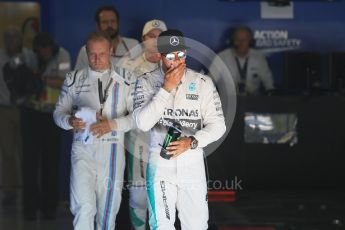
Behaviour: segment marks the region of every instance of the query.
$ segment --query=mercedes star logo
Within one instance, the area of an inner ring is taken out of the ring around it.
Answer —
[[[152,22],[152,26],[155,28],[159,27],[160,24],[159,21],[156,20]]]
[[[179,45],[179,41],[178,37],[174,36],[170,38],[170,44],[173,46],[175,46]]]

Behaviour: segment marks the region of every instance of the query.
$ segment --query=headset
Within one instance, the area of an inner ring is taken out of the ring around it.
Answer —
[[[245,25],[240,25],[235,27],[230,30],[231,32],[231,34],[229,40],[229,44],[230,46],[235,48],[236,50],[236,46],[234,40],[236,33],[240,31],[247,31],[250,36],[250,42],[249,44],[250,48],[256,47],[255,46],[255,41],[254,34],[250,27],[249,27]]]

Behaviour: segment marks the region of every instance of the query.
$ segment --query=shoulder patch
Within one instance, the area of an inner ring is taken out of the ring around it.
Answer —
[[[68,76],[69,80],[73,81],[71,83],[66,86],[69,87],[73,86],[76,80],[76,76],[77,76],[78,71],[77,69],[74,73],[73,75],[73,72],[69,72],[68,75],[70,74],[70,76]]]

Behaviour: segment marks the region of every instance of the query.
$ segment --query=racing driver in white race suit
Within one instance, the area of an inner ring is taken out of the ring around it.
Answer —
[[[57,125],[65,130],[74,129],[74,139],[71,154],[71,179],[70,188],[71,210],[74,216],[73,226],[75,230],[114,230],[116,217],[120,205],[125,163],[124,144],[124,132],[134,128],[132,114],[127,112],[132,111],[133,100],[131,96],[129,75],[125,70],[112,66],[110,61],[111,53],[110,39],[103,32],[94,32],[89,37],[86,44],[89,63],[89,67],[68,74],[62,89],[54,114],[54,118]],[[72,110],[76,110],[75,115]]]
[[[202,230],[208,228],[207,183],[205,173],[203,153],[203,147],[221,138],[226,129],[220,97],[211,79],[190,69],[186,68],[185,62],[186,56],[186,47],[182,32],[175,30],[168,30],[161,33],[157,42],[158,50],[162,56],[162,67],[143,75],[138,79],[134,101],[134,110],[133,115],[138,128],[144,131],[150,130],[149,159],[147,170],[147,185],[149,213],[149,221],[151,229],[167,230],[174,229],[175,213],[177,207],[182,230]],[[171,142],[167,150],[172,157],[168,160],[160,156],[163,143],[169,128],[175,120],[182,126],[182,135],[177,141]]]

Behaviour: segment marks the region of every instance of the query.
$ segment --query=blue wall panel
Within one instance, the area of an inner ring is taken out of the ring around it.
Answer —
[[[235,3],[215,0],[179,0],[171,1],[163,0],[159,1],[155,0],[137,1],[133,0],[99,1],[86,0],[82,2],[66,0],[41,0],[42,10],[42,26],[43,30],[51,32],[59,43],[70,51],[74,62],[79,48],[83,45],[86,35],[95,29],[95,23],[93,19],[95,11],[99,6],[106,4],[112,4],[118,8],[121,16],[120,30],[122,35],[128,36],[140,39],[143,24],[148,20],[155,18],[165,20],[170,28],[177,28],[183,31],[187,37],[198,40],[218,52],[226,46],[226,39],[230,27],[239,24],[248,24],[255,30],[285,30],[289,32],[289,38],[300,39],[302,43],[299,49],[322,52],[325,56],[328,52],[345,50],[345,1],[340,1],[331,3],[319,1],[294,1],[294,19],[280,20],[260,19],[260,1],[239,1]],[[273,70],[275,79],[278,85],[281,83],[282,59],[279,53],[269,56],[269,64]]]

